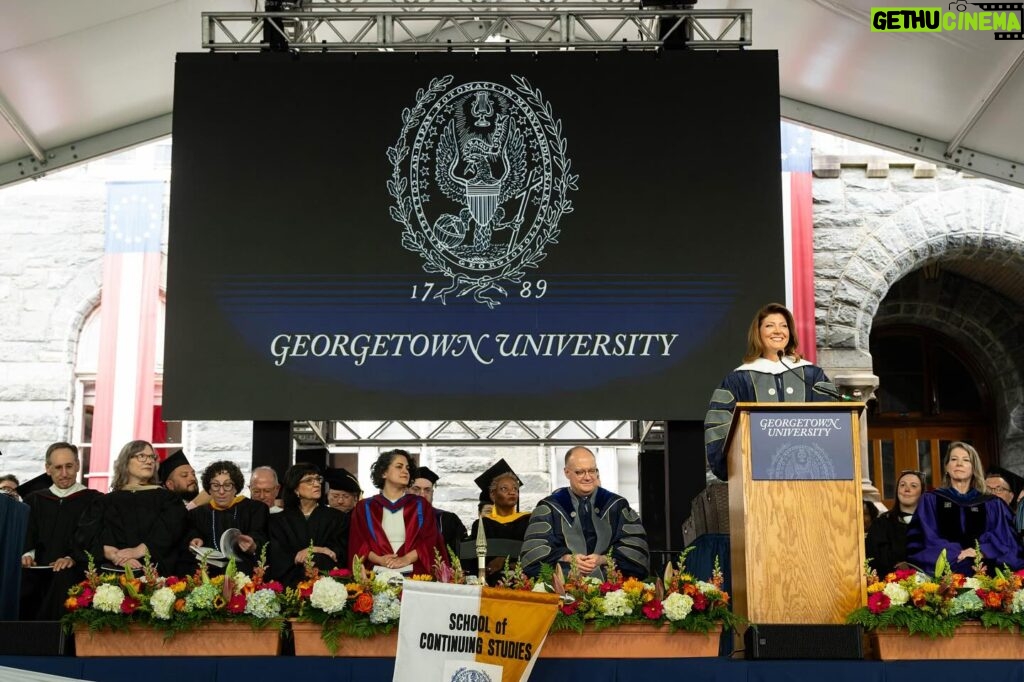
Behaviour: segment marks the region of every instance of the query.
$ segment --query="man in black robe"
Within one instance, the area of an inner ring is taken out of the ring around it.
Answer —
[[[362,490],[356,477],[344,468],[328,468],[323,475],[327,486],[327,500],[329,506],[347,515],[351,513],[362,496]]]
[[[161,483],[166,489],[179,496],[185,504],[188,511],[208,503],[210,499],[208,493],[200,491],[195,471],[182,450],[178,450],[170,455],[159,464],[158,475]]]
[[[456,514],[433,507],[440,534],[446,546],[457,555],[461,544],[467,537],[467,532],[463,523]],[[408,492],[424,498],[433,506],[433,496],[439,476],[427,467],[418,467],[410,477]]]
[[[58,442],[48,447],[45,456],[45,475],[22,486],[22,490],[34,483],[39,483],[39,489],[25,494],[24,499],[30,510],[24,553],[22,557],[23,577],[20,616],[22,620],[58,620],[64,612],[63,604],[69,588],[83,578],[87,559],[75,538],[79,519],[91,503],[102,494],[78,482],[80,463],[77,447],[70,443]]]

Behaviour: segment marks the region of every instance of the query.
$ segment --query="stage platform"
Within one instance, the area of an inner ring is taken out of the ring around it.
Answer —
[[[885,663],[868,661],[750,661],[721,658],[663,660],[542,660],[537,663],[530,682],[635,682],[639,680],[685,680],[689,682],[865,682],[963,682],[982,679],[986,682],[1024,682],[1024,661],[942,661]],[[393,661],[389,659],[308,658],[304,657],[228,658],[113,658],[23,657],[0,657],[0,666],[98,682],[236,682],[240,680],[330,680],[334,682],[385,682],[392,679]],[[0,667],[0,680],[7,682],[18,677]]]

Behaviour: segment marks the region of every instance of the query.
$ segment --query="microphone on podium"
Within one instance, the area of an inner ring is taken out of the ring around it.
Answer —
[[[784,362],[784,350],[778,350],[777,355],[780,363],[785,367],[787,371],[791,372],[796,376],[807,386],[812,390],[829,396],[839,401],[852,401],[853,397],[841,393],[821,382],[812,385],[807,382],[802,375],[796,372],[794,368]]]

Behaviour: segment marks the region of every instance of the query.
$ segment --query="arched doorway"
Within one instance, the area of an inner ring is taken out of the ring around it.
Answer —
[[[914,325],[890,325],[873,330],[870,339],[871,352],[880,387],[869,409],[868,426],[869,450],[869,476],[890,508],[895,498],[895,483],[902,470],[922,471],[931,486],[940,485],[942,477],[941,459],[950,441],[970,442],[978,449],[985,467],[999,461],[991,395],[983,374],[963,348],[952,339],[934,330]]]

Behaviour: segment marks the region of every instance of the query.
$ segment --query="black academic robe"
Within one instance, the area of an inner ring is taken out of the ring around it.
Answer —
[[[20,564],[30,508],[8,495],[0,494],[0,620],[14,620],[18,618],[21,575]]]
[[[866,535],[865,545],[866,553],[870,566],[875,570],[880,579],[884,580],[886,575],[892,572],[897,564],[907,562],[907,532],[909,521],[904,520],[904,515],[897,511],[888,511],[879,516],[872,524]]]
[[[98,566],[111,563],[104,557],[103,549],[105,545],[121,549],[134,547],[143,542],[148,549],[150,559],[162,575],[172,575],[177,567],[187,528],[187,513],[180,497],[162,487],[150,487],[142,489],[117,490],[95,499],[88,508],[79,525],[79,542],[92,553]]]
[[[83,579],[87,560],[83,548],[76,544],[76,534],[79,520],[90,505],[102,494],[95,490],[85,489],[61,499],[47,489],[29,494],[24,501],[30,510],[24,552],[35,551],[36,566],[45,566],[63,557],[71,557],[75,562],[75,566],[55,572],[43,569],[23,569],[21,607],[21,620],[58,620],[64,613],[63,603],[71,586]]]
[[[434,508],[435,517],[437,520],[440,534],[446,547],[451,549],[457,556],[461,542],[467,538],[467,531],[461,519],[454,513]]]
[[[251,553],[238,552],[236,568],[250,576],[259,558],[262,547],[269,540],[269,522],[270,514],[267,505],[247,498],[243,498],[227,509],[214,509],[211,504],[203,505],[188,511],[189,529],[185,540],[188,544],[195,538],[201,538],[205,547],[223,551],[219,544],[220,538],[226,529],[237,528],[242,534],[251,536],[257,545],[256,549]],[[224,571],[217,567],[208,567],[211,576]],[[197,560],[192,566],[198,566]]]
[[[482,520],[484,527],[484,534],[488,540],[496,540],[501,539],[523,542],[530,520],[530,514],[526,513],[521,516],[507,523],[503,523],[493,518],[486,516],[473,522],[470,534],[469,541],[476,541],[479,526]],[[475,575],[478,571],[478,563],[476,559],[462,560],[463,567],[466,573]],[[499,571],[487,576],[487,584],[494,586],[501,578],[503,572]],[[514,564],[518,561],[518,556],[512,556],[508,559]],[[486,561],[489,562],[497,556],[488,556]]]
[[[303,580],[305,573],[304,564],[295,564],[295,557],[299,550],[307,548],[311,545],[332,549],[338,558],[337,563],[325,554],[314,553],[314,564],[324,573],[337,566],[346,568],[347,558],[348,517],[338,510],[325,506],[317,506],[307,519],[299,508],[288,508],[270,517],[269,528],[270,545],[269,556],[269,574],[286,585],[293,587]]]

